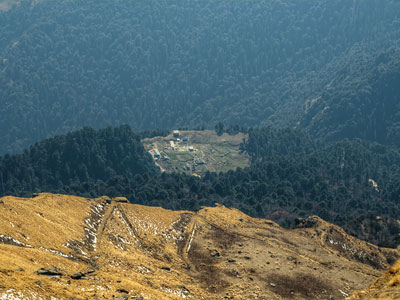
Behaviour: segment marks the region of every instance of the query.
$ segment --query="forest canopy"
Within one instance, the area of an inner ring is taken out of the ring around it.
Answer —
[[[389,144],[399,144],[399,68],[400,2],[395,0],[348,1],[264,0],[257,1],[199,0],[188,1],[144,0],[135,1],[115,0],[72,0],[68,1],[23,1],[12,9],[0,13],[0,153],[20,153],[28,146],[44,138],[64,133],[87,126],[98,128],[128,124],[135,130],[204,126],[211,129],[219,122],[249,126],[268,125],[303,128],[315,136],[336,140],[343,138],[362,138]]]

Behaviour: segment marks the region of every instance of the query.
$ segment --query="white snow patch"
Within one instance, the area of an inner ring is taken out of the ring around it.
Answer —
[[[188,291],[186,290],[181,289],[173,290],[171,288],[165,287],[161,287],[160,290],[164,292],[172,294],[182,298],[191,298]]]

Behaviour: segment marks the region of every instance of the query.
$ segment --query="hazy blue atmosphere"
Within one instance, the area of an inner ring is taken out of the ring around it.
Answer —
[[[0,12],[0,153],[20,152],[29,145],[43,138],[88,126],[100,128],[110,125],[128,124],[135,130],[203,126],[212,129],[217,122],[242,126],[270,125],[284,127],[296,126],[308,131],[314,136],[335,140],[355,137],[391,144],[400,144],[399,73],[400,2],[387,0],[357,1],[340,0],[328,1],[281,0],[261,1],[226,1],[222,0],[180,1],[56,1],[24,2],[7,11]]]

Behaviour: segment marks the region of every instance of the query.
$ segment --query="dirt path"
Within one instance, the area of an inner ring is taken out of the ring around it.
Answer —
[[[116,207],[116,203],[112,201],[108,206],[103,216],[102,217],[101,222],[97,230],[97,242],[96,249],[98,249],[99,248],[101,244],[104,231],[107,224],[117,206]]]

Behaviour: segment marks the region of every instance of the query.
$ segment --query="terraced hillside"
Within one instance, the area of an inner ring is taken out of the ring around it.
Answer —
[[[297,229],[287,230],[268,220],[251,218],[237,210],[220,206],[204,208],[197,212],[173,211],[125,203],[123,199],[110,199],[106,197],[91,199],[42,193],[33,198],[3,197],[0,202],[0,299],[183,299],[343,299],[357,289],[363,288],[379,276],[383,269],[388,267],[387,260],[399,258],[397,250],[379,248],[346,235],[343,230],[316,217],[299,220]]]
[[[239,167],[243,168],[249,165],[249,156],[240,150],[240,143],[248,139],[248,135],[241,133],[234,135],[229,135],[225,133],[219,136],[215,131],[207,130],[203,131],[178,131],[175,135],[172,133],[165,137],[156,137],[143,140],[143,145],[152,155],[156,164],[160,167],[162,171],[171,172],[177,172],[203,176],[207,171],[216,172],[226,172],[230,170],[235,170]]]

